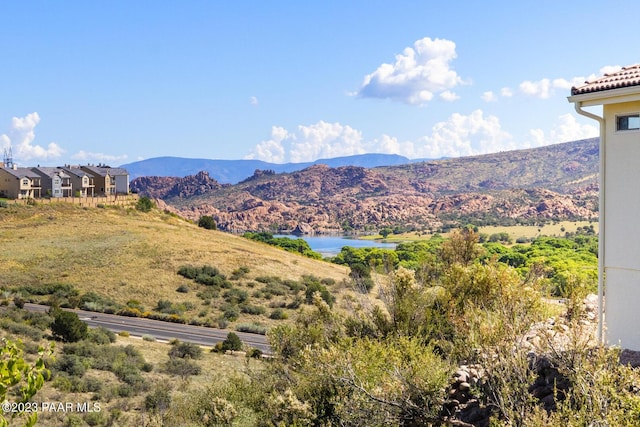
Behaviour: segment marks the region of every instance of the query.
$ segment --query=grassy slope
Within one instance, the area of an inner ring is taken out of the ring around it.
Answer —
[[[321,278],[332,278],[339,282],[347,276],[347,270],[343,267],[320,261],[316,261],[233,235],[204,229],[171,215],[159,212],[143,213],[131,209],[117,208],[82,208],[65,204],[16,206],[0,209],[0,243],[3,249],[0,253],[0,287],[11,288],[26,284],[66,283],[74,285],[82,292],[94,291],[123,304],[132,299],[139,300],[146,308],[153,308],[159,299],[183,302],[190,301],[201,307],[195,292],[176,293],[176,287],[189,282],[175,273],[184,264],[200,265],[207,264],[218,267],[222,273],[229,275],[234,269],[244,265],[250,269],[248,279],[267,275],[296,280],[306,274],[313,274]]]

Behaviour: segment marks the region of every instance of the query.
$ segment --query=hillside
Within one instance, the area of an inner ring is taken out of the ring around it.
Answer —
[[[48,205],[24,206],[11,205],[0,209],[0,241],[4,249],[0,255],[0,289],[14,291],[19,290],[23,295],[31,289],[51,288],[62,300],[81,305],[88,302],[100,307],[135,308],[141,312],[150,311],[170,312],[158,308],[160,299],[175,304],[175,311],[187,321],[197,318],[199,323],[215,326],[226,310],[235,311],[238,317],[228,321],[274,323],[268,316],[271,310],[280,303],[288,312],[287,305],[305,293],[302,285],[296,293],[278,283],[285,280],[298,283],[303,275],[313,274],[320,279],[327,278],[339,285],[347,275],[347,268],[320,261],[316,261],[233,235],[204,229],[180,218],[157,210],[147,213],[125,208],[82,208],[61,203]],[[228,279],[219,286],[203,286],[176,273],[184,265],[217,267]],[[249,306],[264,306],[265,310],[257,315],[246,314]],[[279,293],[272,295],[261,291],[267,286],[278,287]],[[93,291],[98,297],[88,296]],[[69,288],[77,290],[76,296]],[[337,295],[342,291],[332,289]]]
[[[235,185],[221,184],[205,172],[182,178],[152,177],[138,178],[132,182],[132,188],[166,203],[166,208],[193,220],[205,215],[213,215],[221,229],[232,231],[257,230],[291,231],[298,226],[321,233],[374,230],[386,226],[400,226],[419,229],[436,229],[451,222],[500,223],[518,222],[527,223],[559,219],[593,218],[597,216],[597,193],[598,143],[597,138],[538,148],[463,158],[372,168],[345,166],[334,168],[324,165],[315,165],[300,171],[279,174],[272,171],[256,171],[253,176]]]

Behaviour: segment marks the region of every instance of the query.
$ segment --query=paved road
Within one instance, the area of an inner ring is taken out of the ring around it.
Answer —
[[[72,309],[64,309],[74,312],[91,327],[103,327],[114,332],[126,331],[135,336],[149,335],[161,340],[169,340],[173,338],[202,345],[212,346],[224,340],[230,331],[226,330],[181,324],[141,318],[122,316]],[[256,334],[238,332],[234,331],[246,346],[259,349],[266,354],[270,354],[271,350],[264,336]],[[50,308],[44,305],[26,303],[24,308],[30,311],[45,312]]]

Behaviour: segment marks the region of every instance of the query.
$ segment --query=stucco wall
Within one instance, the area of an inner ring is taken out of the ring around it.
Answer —
[[[632,319],[637,319],[638,308],[640,304],[640,228],[638,224],[640,217],[640,131],[616,131],[616,115],[623,114],[640,113],[640,101],[630,103],[610,104],[604,106],[604,114],[607,125],[606,134],[606,180],[604,189],[606,233],[604,265],[605,277],[605,336],[608,343],[614,345],[620,344],[624,348],[640,349],[640,330]]]

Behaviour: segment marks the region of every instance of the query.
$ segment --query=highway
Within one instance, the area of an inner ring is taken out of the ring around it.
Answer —
[[[212,328],[167,322],[143,318],[131,317],[73,309],[65,309],[63,310],[74,312],[90,327],[103,327],[116,333],[125,331],[134,336],[150,335],[159,340],[169,340],[175,338],[181,341],[190,342],[201,345],[212,346],[226,339],[229,330]],[[264,335],[245,333],[234,331],[246,346],[259,349],[265,354],[271,354],[271,350]],[[24,309],[37,312],[45,312],[49,310],[48,306],[29,303],[25,303]]]

